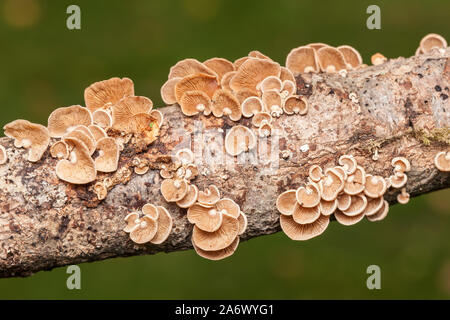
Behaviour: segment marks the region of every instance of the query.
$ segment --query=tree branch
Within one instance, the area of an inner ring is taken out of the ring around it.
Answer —
[[[353,154],[367,172],[387,177],[393,172],[389,161],[396,156],[404,156],[410,160],[412,167],[408,175],[407,190],[414,196],[450,186],[450,174],[437,171],[433,163],[434,156],[438,151],[449,150],[450,96],[450,47],[445,52],[391,60],[384,64],[350,72],[345,78],[331,74],[302,75],[297,78],[298,93],[306,96],[309,103],[308,115],[283,115],[274,121],[280,149],[272,154],[272,166],[260,163],[243,165],[231,163],[232,158],[226,156],[226,164],[198,164],[201,174],[192,182],[202,189],[211,184],[218,186],[223,195],[236,201],[247,215],[249,224],[242,240],[279,231],[279,215],[275,207],[276,198],[283,191],[300,186],[305,182],[310,164],[318,164],[323,167],[335,165],[340,154]],[[162,128],[159,139],[141,153],[128,144],[122,152],[118,171],[111,175],[101,174],[98,179],[110,178],[111,184],[106,200],[98,201],[92,185],[74,186],[59,180],[54,171],[57,160],[50,157],[48,151],[38,163],[26,162],[26,151],[14,147],[10,139],[1,137],[0,142],[7,150],[9,161],[0,167],[0,277],[27,276],[39,271],[61,266],[116,257],[191,249],[190,236],[192,228],[185,216],[185,210],[165,202],[159,190],[161,180],[158,170],[172,150],[184,143],[185,148],[190,142],[196,153],[199,147],[220,150],[214,147],[215,142],[203,135],[203,141],[194,136],[200,125],[207,129],[229,128],[235,124],[227,119],[210,116],[184,117],[176,105],[160,109],[164,114],[166,123]],[[161,245],[135,245],[122,230],[125,225],[123,219],[128,213],[141,208],[146,202],[166,206],[174,219],[174,227],[167,241]],[[150,169],[144,176],[133,173],[132,160],[136,156],[149,162]],[[395,192],[388,192],[385,198],[391,203],[395,202]],[[371,160],[374,150],[378,149],[379,161]],[[353,101],[348,97],[351,92],[356,93],[358,101]],[[250,119],[242,119],[241,123],[251,127]]]

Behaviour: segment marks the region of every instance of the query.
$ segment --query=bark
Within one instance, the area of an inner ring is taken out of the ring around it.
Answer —
[[[450,105],[448,97],[450,84],[450,47],[445,52],[391,60],[384,64],[350,72],[346,77],[330,74],[303,75],[297,78],[298,93],[307,97],[310,107],[307,116],[283,115],[274,121],[279,140],[279,149],[272,154],[272,168],[267,164],[233,165],[229,156],[225,165],[216,162],[213,166],[198,164],[201,174],[192,182],[202,189],[211,184],[218,186],[223,195],[236,201],[247,215],[249,224],[242,240],[279,231],[279,215],[275,207],[276,198],[283,191],[300,186],[306,181],[309,166],[315,163],[325,167],[337,164],[337,158],[343,154],[353,154],[368,173],[386,176],[392,175],[391,158],[402,155],[411,161],[412,168],[408,175],[407,191],[413,196],[450,186],[450,175],[434,168],[433,159],[438,151],[449,150]],[[187,146],[192,143],[194,150],[201,146],[221,152],[219,141],[193,139],[194,132],[199,130],[199,124],[207,129],[226,129],[236,124],[226,119],[200,116],[184,117],[176,105],[160,109],[164,114],[166,123],[162,128],[159,139],[139,154],[131,143],[122,151],[118,171],[111,175],[101,174],[98,179],[110,178],[110,189],[105,200],[98,201],[92,185],[76,186],[60,181],[54,171],[57,160],[50,157],[48,151],[38,163],[25,161],[26,151],[14,147],[11,139],[1,137],[0,142],[7,150],[9,161],[0,167],[0,277],[28,276],[36,272],[66,265],[118,257],[191,249],[190,236],[192,228],[185,216],[186,210],[165,202],[159,190],[161,180],[158,168],[167,161],[167,155],[181,144]],[[123,231],[125,215],[140,208],[147,202],[165,206],[174,218],[174,227],[168,240],[161,245],[135,245]],[[133,173],[132,160],[136,156],[149,164],[150,169],[144,176]],[[386,199],[393,205],[397,191],[386,193]],[[353,102],[348,95],[355,92],[358,100]],[[251,127],[250,119],[242,119],[241,123]],[[376,148],[380,160],[371,160]]]

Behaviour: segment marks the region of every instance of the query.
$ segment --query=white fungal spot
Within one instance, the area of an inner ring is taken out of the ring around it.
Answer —
[[[300,149],[302,152],[306,152],[309,151],[309,145],[307,144],[303,145],[300,147]]]

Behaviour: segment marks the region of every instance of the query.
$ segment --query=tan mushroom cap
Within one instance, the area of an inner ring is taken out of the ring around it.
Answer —
[[[281,96],[284,98],[286,98],[296,93],[296,85],[293,81],[287,80],[286,80],[282,82],[282,86],[280,92]]]
[[[19,119],[6,124],[3,128],[5,136],[9,137],[14,139],[14,146],[19,148],[21,147],[28,149],[28,153],[27,160],[31,162],[35,162],[39,161],[42,157],[48,146],[50,142],[49,132],[47,128],[39,124],[32,123],[26,120]]]
[[[220,192],[218,188],[214,185],[211,185],[208,187],[203,191],[199,191],[198,197],[197,201],[201,204],[204,205],[211,206],[217,203],[220,199]]]
[[[67,143],[61,140],[56,142],[50,147],[50,153],[52,157],[62,159],[67,159],[69,155],[69,149]]]
[[[188,191],[188,184],[185,180],[181,179],[164,179],[161,185],[161,192],[163,196],[167,202],[176,202],[182,200]]]
[[[341,165],[348,175],[350,175],[354,173],[356,171],[357,163],[356,159],[351,155],[343,155],[339,157],[338,163]]]
[[[282,82],[289,81],[293,82],[295,85],[296,81],[294,75],[288,68],[282,66],[280,69],[280,75],[279,77]]]
[[[197,200],[198,196],[198,188],[194,185],[189,185],[189,187],[188,191],[184,197],[180,200],[175,203],[181,208],[188,208],[194,205]]]
[[[232,199],[227,198],[223,198],[216,203],[216,209],[222,213],[230,216],[236,219],[238,219],[240,212],[239,204],[238,206]]]
[[[144,205],[141,210],[143,214],[155,220],[157,220],[159,216],[159,213],[156,206],[152,204],[148,203]]]
[[[168,79],[163,85],[160,90],[160,92],[163,102],[169,105],[175,104],[177,101],[175,94],[175,87],[178,82],[183,78],[181,77],[173,77],[175,78]]]
[[[253,118],[252,119],[252,125],[256,127],[260,127],[264,121],[268,123],[271,123],[272,121],[272,117],[269,113],[265,112],[260,112],[256,114],[255,114]]]
[[[157,220],[157,231],[153,238],[150,241],[151,243],[156,244],[160,244],[167,240],[168,236],[169,236],[173,226],[173,220],[167,209],[161,206],[157,206],[158,217]]]
[[[351,203],[348,209],[344,210],[342,210],[342,213],[348,216],[356,216],[363,212],[365,209],[367,205],[367,199],[364,195],[360,194],[356,195],[352,195],[351,198]]]
[[[302,207],[309,208],[315,207],[320,203],[321,195],[321,191],[320,193],[319,188],[316,184],[312,183],[308,183],[305,187],[299,187],[296,192],[296,197],[298,204],[302,206]]]
[[[190,180],[194,179],[197,175],[198,175],[199,171],[196,165],[192,164],[188,164],[190,165],[187,165],[185,175],[185,179]]]
[[[359,52],[354,48],[350,46],[346,45],[343,45],[336,48],[342,53],[348,69],[351,69],[359,67],[363,62],[362,58]]]
[[[430,33],[421,39],[420,44],[420,49],[422,53],[426,53],[430,52],[433,48],[444,48],[444,50],[447,46],[447,41],[443,37],[439,35],[434,33]]]
[[[232,255],[236,250],[239,244],[239,237],[236,237],[232,243],[230,245],[223,249],[214,251],[207,251],[203,250],[196,246],[194,242],[192,242],[195,250],[198,255],[206,259],[216,261],[224,259]]]
[[[343,213],[338,210],[338,211],[335,212],[334,215],[337,221],[341,224],[346,226],[350,226],[355,224],[361,221],[364,217],[364,212],[354,216],[350,216]]]
[[[194,155],[192,151],[188,148],[184,148],[179,150],[175,153],[176,160],[177,159],[182,163],[180,164],[184,164],[184,165],[192,163],[194,160]]]
[[[104,129],[97,125],[90,125],[88,128],[95,141],[97,142],[103,138],[107,137],[107,134]]]
[[[263,105],[262,100],[258,97],[252,96],[247,98],[243,101],[241,105],[242,111],[242,115],[247,118],[251,117],[255,115],[263,110]]]
[[[207,60],[203,62],[204,65],[215,72],[217,74],[219,82],[220,82],[224,75],[227,73],[235,70],[234,64],[228,60],[223,58],[219,58],[215,57]]]
[[[220,228],[213,232],[208,232],[203,230],[196,225],[194,226],[192,234],[192,242],[199,248],[206,251],[215,251],[223,249],[231,245],[238,235],[239,231],[239,224],[238,220],[228,215],[222,215],[223,219]]]
[[[84,130],[80,130],[78,129],[70,132],[63,136],[62,140],[66,142],[67,138],[75,138],[83,143],[87,148],[89,152],[89,155],[91,155],[95,152],[96,146],[96,142],[94,138],[93,139],[92,134],[88,135]]]
[[[392,159],[391,164],[394,168],[395,171],[405,172],[409,172],[411,168],[410,162],[404,157],[396,157]]]
[[[371,63],[374,65],[379,65],[385,63],[387,60],[387,58],[383,55],[380,53],[375,53],[375,54],[371,56]]]
[[[379,221],[383,220],[387,215],[389,210],[389,205],[387,201],[385,200],[383,200],[383,206],[374,214],[370,216],[367,216],[367,219],[372,222]]]
[[[322,199],[327,201],[331,201],[337,198],[338,194],[343,190],[344,186],[344,182],[342,178],[334,168],[330,168],[325,170],[324,176],[320,182]]]
[[[282,87],[282,83],[279,77],[273,76],[269,76],[262,80],[260,84],[258,84],[258,88],[263,92],[271,90],[275,90],[279,92],[280,92]]]
[[[117,170],[118,166],[119,157],[120,153],[119,148],[114,138],[108,137],[100,139],[97,143],[97,148],[99,155],[95,160],[95,167],[97,171],[104,172],[113,172]]]
[[[366,196],[373,198],[376,198],[381,196],[386,192],[387,188],[386,183],[384,178],[380,176],[375,176],[368,174],[366,176],[366,180],[364,192]]]
[[[124,130],[126,132],[132,133],[138,136],[149,144],[154,141],[157,137],[159,132],[159,127],[157,122],[155,118],[150,115],[146,113],[139,113],[134,115],[130,118],[127,126]]]
[[[152,240],[155,236],[158,230],[158,225],[157,221],[149,216],[144,215],[140,220],[139,222],[133,229],[130,233],[130,239],[134,242],[138,244],[143,244],[148,242]]]
[[[242,115],[241,106],[239,102],[232,93],[228,91],[223,89],[218,89],[214,94],[212,100],[211,108],[213,115],[217,117],[221,117],[224,115],[228,116],[232,121],[236,121],[240,120]]]
[[[304,115],[307,113],[308,109],[308,104],[307,100],[303,97],[297,96],[298,95],[294,95],[289,97],[284,101],[283,105],[283,109],[285,113],[289,115],[293,114],[297,114]]]
[[[276,206],[279,212],[284,215],[292,215],[294,210],[295,210],[297,204],[296,195],[296,190],[287,190],[278,196],[276,203]]]
[[[403,204],[407,204],[409,202],[410,198],[410,194],[406,192],[406,189],[404,188],[402,188],[401,192],[397,195],[397,199],[398,203]]]
[[[192,91],[201,91],[207,94],[209,98],[213,97],[215,91],[219,89],[219,85],[215,76],[208,75],[201,73],[199,74],[194,74],[186,77],[180,80],[175,86],[175,96],[178,102],[180,102],[182,97],[185,92]]]
[[[262,121],[262,122],[258,129],[258,135],[263,138],[271,135],[273,130],[273,126],[268,122],[266,121]]]
[[[252,90],[256,90],[258,84],[264,79],[269,76],[274,76],[278,77],[280,74],[280,65],[277,63],[267,59],[250,58],[241,65],[236,73],[229,83],[232,90],[236,92],[244,88],[247,88]]]
[[[222,89],[227,90],[231,92],[232,90],[229,84],[231,79],[232,79],[237,72],[238,71],[232,71],[228,72],[222,76],[220,84],[221,84]]]
[[[94,111],[92,115],[93,123],[103,128],[107,128],[111,127],[113,122],[111,114],[106,110],[102,109],[98,109]]]
[[[246,215],[241,211],[238,218],[239,226],[239,233],[237,234],[242,235],[246,231],[248,224],[248,220]]]
[[[406,174],[400,172],[389,177],[390,181],[391,187],[396,188],[402,188],[406,184],[408,179]]]
[[[286,66],[293,74],[295,76],[302,73],[314,72],[318,72],[319,68],[317,59],[315,51],[313,48],[306,46],[300,46],[302,47],[295,48],[291,50],[286,59]]]
[[[96,194],[98,199],[101,200],[105,199],[107,195],[108,191],[106,187],[103,182],[97,182],[94,186],[94,190]]]
[[[311,43],[307,44],[307,47],[313,48],[316,51],[323,47],[329,47],[329,45],[324,43],[316,42],[318,43]]]
[[[202,113],[209,114],[211,109],[211,100],[207,94],[201,91],[197,90],[188,91],[183,94],[179,102],[181,109],[183,114],[187,116],[193,116]]]
[[[56,175],[60,179],[73,184],[86,184],[96,180],[96,172],[94,160],[91,157],[87,148],[84,143],[77,139],[72,137],[67,137],[65,140],[71,150],[68,160],[63,159],[58,162],[56,166]]]
[[[318,63],[322,72],[338,72],[341,70],[346,70],[346,63],[343,55],[340,51],[333,47],[326,46],[321,48],[317,51],[317,55]]]
[[[448,172],[450,171],[450,152],[443,151],[438,153],[437,153],[434,159],[434,163],[437,168],[439,171]]]
[[[344,192],[350,195],[355,195],[364,191],[366,180],[365,170],[360,166],[356,166],[356,169],[353,174],[350,174],[347,178],[345,182],[344,188]]]
[[[151,116],[155,118],[157,123],[159,127],[161,127],[163,123],[164,117],[161,111],[157,110],[152,110],[150,113]]]
[[[292,217],[295,222],[299,224],[308,224],[312,223],[317,220],[320,216],[321,212],[320,211],[320,206],[318,205],[314,207],[304,207],[297,203],[294,210],[292,214]]]
[[[89,126],[93,121],[92,116],[88,109],[77,105],[73,105],[73,106],[57,108],[51,113],[48,119],[48,123],[47,127],[51,137],[59,138],[71,130],[78,125],[82,125]]]
[[[313,182],[318,182],[322,179],[323,175],[322,168],[318,165],[312,165],[309,169],[309,176]]]
[[[336,199],[337,201],[337,208],[342,211],[345,210],[347,210],[350,206],[352,202],[351,196],[345,193],[340,193]]]
[[[130,97],[125,97],[118,102],[112,106],[112,116],[113,122],[112,127],[117,130],[123,131],[127,130],[129,121],[131,117],[137,114],[145,113],[149,113],[153,107],[153,102],[149,99],[145,97],[139,96],[128,96]]]
[[[123,231],[128,233],[132,231],[136,226],[139,222],[139,213],[135,212],[128,214],[124,219],[125,222],[127,222],[127,226],[123,229]]]
[[[143,175],[148,172],[149,168],[149,166],[145,165],[140,165],[135,167],[134,168],[134,172],[139,175]]]
[[[191,58],[188,58],[180,61],[170,68],[168,79],[172,79],[178,77],[184,78],[185,77],[201,73],[203,74],[212,76],[216,78],[217,74],[212,70],[202,63],[195,59]]]
[[[0,165],[2,165],[6,163],[8,159],[7,153],[6,152],[6,148],[5,150],[4,146],[0,145]]]
[[[378,212],[382,207],[384,202],[384,200],[383,196],[381,196],[377,198],[368,198],[367,201],[367,205],[364,211],[365,216],[371,216]]]
[[[242,153],[252,149],[256,146],[256,139],[255,135],[252,130],[247,127],[240,125],[238,125],[231,128],[226,135],[225,140],[225,149],[227,153],[233,156],[236,156]]]
[[[127,96],[134,96],[134,85],[131,79],[127,78],[119,78],[115,77],[110,79],[102,81],[96,82],[87,87],[84,92],[84,96],[86,107],[92,112],[98,109],[103,107],[105,104],[110,103],[114,104],[124,97]]]
[[[260,97],[260,92],[259,92],[256,90],[245,88],[242,89],[236,92],[233,92],[234,95],[241,104],[243,103],[243,101],[250,97]]]
[[[280,94],[279,91],[275,90],[271,90],[263,92],[261,99],[266,112],[270,113],[272,112],[274,107],[281,109],[282,103],[282,99]]]
[[[234,61],[233,63],[236,70],[237,70],[241,67],[243,63],[252,58],[253,57],[245,56],[240,58],[239,58]]]
[[[329,216],[335,212],[338,204],[337,199],[330,201],[326,201],[322,199],[320,202],[319,207],[320,205],[320,211],[322,215]]]
[[[336,172],[336,173],[340,175],[343,180],[346,180],[348,176],[346,170],[345,171],[344,167],[339,166],[335,166],[334,169]]]
[[[272,60],[271,58],[257,50],[252,50],[254,51],[250,51],[248,54],[249,57],[257,58],[261,59],[265,59]]]
[[[293,218],[294,217],[282,215],[280,217],[280,224],[282,229],[287,236],[293,240],[299,241],[308,240],[317,236],[318,236],[324,232],[328,226],[329,222],[329,216],[322,215],[316,220],[310,224],[299,224],[294,221]]]

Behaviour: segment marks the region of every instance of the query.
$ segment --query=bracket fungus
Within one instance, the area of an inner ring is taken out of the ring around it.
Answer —
[[[0,145],[0,165],[2,165],[6,163],[8,159],[7,153],[6,152],[6,148],[5,150],[4,146]]]
[[[215,57],[207,60],[203,62],[204,65],[215,72],[217,74],[219,82],[220,82],[224,75],[229,72],[235,71],[235,68],[233,63],[228,60],[223,58],[219,58]]]
[[[262,100],[258,97],[254,96],[250,96],[243,101],[241,105],[242,109],[242,115],[245,117],[249,118],[255,115],[263,110],[263,105]]]
[[[188,91],[183,94],[179,102],[181,109],[183,114],[187,116],[193,116],[202,112],[206,115],[210,113],[211,107],[211,100],[206,93],[198,90],[194,90],[192,91]]]
[[[285,113],[289,115],[296,114],[305,115],[308,111],[308,104],[307,100],[303,97],[298,96],[296,95],[292,95],[294,96],[290,96],[284,101],[283,105],[283,109]]]
[[[240,120],[242,115],[241,106],[238,100],[234,96],[233,94],[226,90],[219,89],[215,91],[212,100],[211,109],[214,116],[218,117],[222,117],[224,115],[228,116],[232,121],[236,121]]]
[[[344,56],[339,50],[333,47],[326,46],[317,50],[317,55],[318,63],[322,72],[327,72],[329,73],[338,72],[342,70],[346,70],[347,66]]]
[[[175,104],[177,101],[175,94],[175,87],[178,82],[183,78],[180,77],[173,77],[175,78],[168,79],[163,85],[160,90],[160,92],[163,102],[169,105]]]
[[[93,119],[91,113],[88,109],[78,105],[73,105],[73,106],[57,108],[51,113],[48,119],[48,124],[47,126],[50,136],[56,138],[60,138],[74,129],[76,126],[81,125],[88,126],[93,123]]]
[[[52,157],[62,159],[67,159],[69,155],[69,148],[66,142],[62,140],[55,142],[50,148],[50,153]]]
[[[262,81],[259,85],[258,83],[257,89],[260,89],[263,93],[267,91],[272,90],[281,91],[282,86],[282,82],[279,77],[273,76],[269,76],[262,80]]]
[[[203,205],[206,206],[212,206],[217,203],[220,199],[220,192],[218,188],[214,185],[212,185],[203,190],[204,191],[199,191],[198,198],[198,203]]]
[[[225,149],[227,153],[233,156],[236,156],[242,153],[252,149],[256,146],[256,139],[255,135],[252,130],[242,125],[238,125],[231,128],[226,135],[225,140]]]
[[[175,96],[178,102],[180,102],[181,98],[185,92],[190,91],[201,91],[207,94],[209,98],[213,97],[215,91],[219,89],[219,85],[217,81],[217,77],[215,76],[199,73],[200,74],[195,74],[187,76],[180,80],[175,86]]]
[[[80,141],[87,149],[89,153],[89,155],[92,155],[95,151],[96,147],[96,143],[95,140],[90,132],[89,131],[89,135],[83,128],[79,128],[69,132],[69,133],[63,136],[63,141],[64,141],[69,138],[74,138]]]
[[[385,63],[387,60],[387,58],[383,55],[380,53],[375,53],[375,54],[371,56],[371,63],[374,65],[379,65]]]
[[[439,49],[445,49],[447,46],[447,41],[443,37],[439,35],[434,33],[430,33],[421,39],[419,49],[418,49],[420,53],[427,53],[431,51],[436,48]]]
[[[114,104],[116,103],[124,97],[129,96],[134,96],[134,85],[132,80],[128,78],[119,78],[115,77],[107,80],[96,82],[91,85],[85,89],[84,96],[86,107],[88,109],[92,112],[103,107],[109,103]]]
[[[188,58],[178,62],[173,66],[170,69],[168,78],[171,79],[179,77],[179,78],[183,78],[192,75],[199,74],[203,74],[212,76],[217,77],[216,73],[205,65],[197,60],[192,58]]]
[[[442,151],[442,152],[437,153],[434,159],[434,163],[437,168],[439,171],[448,172],[450,171],[450,151],[444,152],[446,151]]]
[[[103,128],[107,128],[111,127],[113,122],[111,114],[108,110],[102,109],[96,109],[92,114],[93,123]]]
[[[313,48],[306,46],[300,46],[302,47],[295,48],[291,50],[286,59],[286,67],[295,75],[303,73],[314,72],[318,72],[319,68],[315,51]]]
[[[330,218],[330,216],[320,215],[318,219],[312,223],[306,224],[300,224],[295,222],[291,216],[281,215],[280,218],[280,224],[282,229],[287,236],[293,240],[300,241],[304,241],[318,236],[324,232],[328,226]]]
[[[274,76],[279,77],[280,73],[280,65],[272,60],[266,59],[253,58],[249,58],[237,69],[237,73],[234,75],[229,84],[232,90],[236,92],[244,88],[255,90],[257,89],[257,85],[263,80],[269,76]]]
[[[103,138],[107,137],[108,136],[105,130],[101,127],[97,125],[89,125],[88,128],[93,137],[96,142],[96,143]]]
[[[112,107],[112,121],[113,119],[112,128],[121,131],[128,131],[129,123],[135,115],[140,114],[149,114],[153,107],[153,102],[149,99],[145,97],[141,96],[128,96],[123,98],[116,103]]]
[[[406,188],[402,188],[400,193],[397,196],[397,201],[401,204],[407,204],[409,202],[410,198],[410,194],[406,192]]]
[[[354,48],[350,46],[346,45],[344,45],[337,47],[337,49],[343,56],[348,70],[349,69],[354,69],[362,65],[363,61],[361,56],[359,52]]]
[[[100,155],[95,159],[95,167],[97,171],[104,172],[113,172],[117,170],[118,166],[119,157],[120,153],[119,148],[114,138],[108,137],[104,137],[97,142],[96,147]]]

